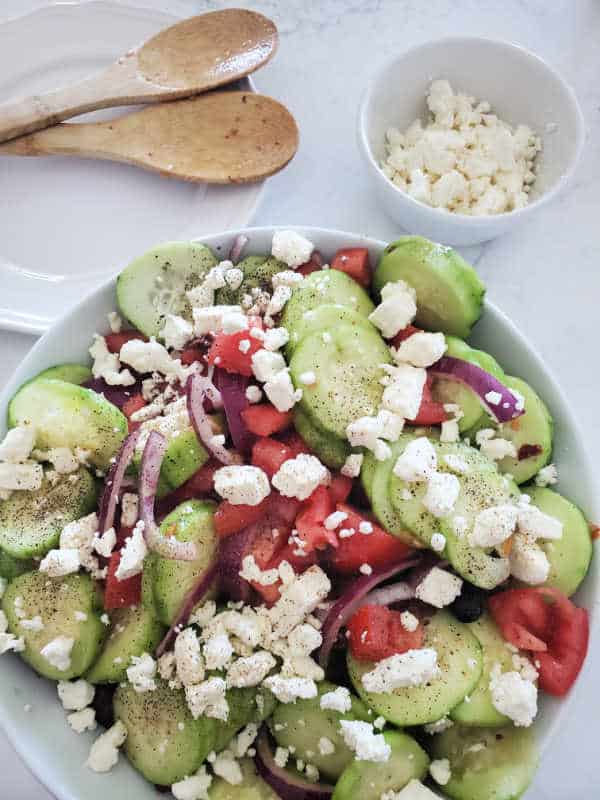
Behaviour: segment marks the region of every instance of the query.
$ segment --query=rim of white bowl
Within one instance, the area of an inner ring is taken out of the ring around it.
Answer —
[[[454,220],[481,227],[493,220],[503,220],[508,219],[521,220],[549,202],[562,192],[571,180],[580,160],[585,142],[585,119],[576,95],[572,87],[555,68],[551,67],[541,56],[514,42],[486,37],[472,36],[450,36],[426,41],[406,49],[383,62],[369,80],[363,93],[359,108],[359,142],[361,151],[378,179],[394,189],[398,195],[432,219]],[[567,167],[557,182],[548,190],[522,208],[498,214],[474,216],[453,212],[448,212],[416,200],[386,177],[373,155],[366,133],[366,127],[368,110],[373,92],[390,65],[420,50],[425,50],[451,43],[474,43],[483,43],[506,48],[506,50],[517,51],[536,62],[553,77],[555,81],[561,85],[571,103],[575,115],[577,132],[573,155]]]

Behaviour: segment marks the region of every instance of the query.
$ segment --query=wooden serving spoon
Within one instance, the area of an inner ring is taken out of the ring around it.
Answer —
[[[268,176],[283,168],[293,158],[298,146],[298,131],[294,118],[283,105],[271,98],[249,92],[219,91],[184,100],[160,104],[108,121],[97,123],[64,123],[0,144],[0,155],[36,156],[41,155],[70,155],[109,160],[131,164],[183,180],[222,184],[255,181]]]
[[[277,29],[271,20],[252,10],[229,9],[196,16],[177,23],[159,33],[138,48],[129,52],[104,71],[70,87],[0,105],[0,142],[53,125],[61,121],[86,112],[114,106],[157,102],[190,96],[236,80],[251,73],[267,62],[275,52],[277,44]]]

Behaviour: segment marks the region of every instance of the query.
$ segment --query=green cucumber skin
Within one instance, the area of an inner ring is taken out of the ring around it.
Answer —
[[[294,412],[294,427],[315,455],[328,467],[338,470],[343,466],[347,457],[353,451],[347,442],[320,429],[300,406],[296,405]]]
[[[40,372],[37,376],[32,379],[34,381],[38,379],[49,379],[60,380],[64,382],[80,385],[92,379],[93,375],[91,369],[87,366],[74,363],[68,363],[64,364],[59,364]]]
[[[10,581],[14,578],[26,572],[30,572],[36,568],[36,563],[30,559],[20,559],[16,558],[0,548],[0,577]]]
[[[390,497],[390,483],[393,476],[393,469],[398,457],[409,442],[415,438],[410,434],[402,434],[397,442],[391,444],[392,457],[384,462],[375,461],[370,486],[370,496],[373,513],[383,528],[410,546],[420,547],[424,544],[429,544],[430,537],[420,538],[408,529],[402,517],[392,504]]]
[[[513,389],[521,393],[525,399],[525,413],[510,423],[504,423],[498,427],[498,436],[513,442],[517,450],[523,445],[536,445],[541,448],[540,453],[523,459],[507,457],[498,462],[498,466],[501,472],[509,473],[518,484],[525,483],[535,476],[539,470],[548,464],[551,458],[553,443],[553,420],[549,411],[544,402],[531,386],[521,379],[513,376],[507,376],[505,382],[508,388]]]
[[[249,688],[232,688],[227,690],[226,697],[229,707],[229,716],[226,722],[219,720],[215,720],[214,736],[212,749],[219,752],[226,748],[234,736],[249,723],[259,723],[272,714],[277,703],[273,695],[268,690],[261,688],[247,687]],[[257,697],[262,697],[261,712],[257,703]]]
[[[187,593],[215,556],[218,544],[213,523],[214,504],[197,500],[189,500],[181,504],[166,517],[161,524],[162,533],[169,532],[181,541],[195,541],[200,551],[199,557],[196,561],[184,562],[166,559],[152,553],[145,558],[144,570],[149,562],[152,571],[153,595],[157,616],[162,623],[168,626],[172,624]]]
[[[432,739],[430,750],[432,757],[438,759],[446,758],[450,760],[451,779],[443,788],[446,795],[453,800],[519,800],[530,784],[537,769],[539,760],[533,731],[529,728],[508,727],[484,729],[463,727],[456,725]],[[474,752],[468,748],[483,742],[484,748]]]
[[[92,512],[96,507],[97,495],[96,482],[90,473],[83,467],[73,474],[79,478],[76,482],[70,482],[67,476],[63,476],[54,486],[45,478],[39,491],[14,491],[8,499],[0,503],[0,546],[7,555],[15,559],[39,558],[58,545],[60,534],[64,526]]]
[[[138,694],[130,683],[122,684],[117,688],[113,701],[115,719],[121,720],[127,730],[127,737],[124,747],[125,752],[132,765],[151,783],[168,786],[196,772],[214,747],[216,720],[206,717],[194,720],[188,708],[183,690],[169,688],[165,682],[157,678],[157,689]],[[183,723],[183,730],[178,726]]]
[[[353,685],[360,697],[375,714],[380,715],[399,727],[425,724],[436,721],[445,716],[469,694],[477,684],[481,676],[482,666],[482,652],[479,642],[466,625],[457,621],[445,611],[439,611],[431,618],[425,630],[424,647],[436,648],[441,676],[427,685],[397,689],[393,694],[367,693],[360,678],[374,667],[373,663],[356,661],[348,651],[347,657],[348,671]]]
[[[378,296],[386,283],[403,280],[415,289],[417,294],[417,309],[416,324],[426,329],[454,335],[464,339],[468,337],[474,324],[481,317],[485,287],[473,268],[455,251],[419,236],[405,236],[385,248],[374,273],[373,287]]]
[[[269,722],[270,730],[278,746],[295,748],[293,756],[314,765],[328,782],[337,780],[342,773],[354,760],[354,754],[344,742],[340,729],[340,720],[357,720],[370,721],[368,711],[363,702],[354,696],[351,697],[352,706],[349,712],[341,713],[331,710],[325,710],[320,707],[321,696],[338,688],[335,684],[325,681],[319,683],[317,697],[306,700],[299,699],[293,704],[278,704]],[[318,740],[321,736],[327,738],[333,743],[335,750],[332,754],[323,755],[319,752]],[[298,724],[301,719],[303,724]]]
[[[69,575],[60,579],[50,579],[44,573],[30,572],[13,579],[6,590],[2,602],[2,607],[7,617],[10,632],[25,640],[25,649],[20,655],[37,673],[44,677],[55,680],[68,680],[79,677],[85,673],[99,653],[106,635],[106,629],[99,618],[102,611],[101,597],[97,586],[88,575],[82,574]],[[70,667],[63,671],[51,665],[41,654],[41,650],[51,641],[60,635],[75,639],[70,658]],[[40,615],[45,627],[40,631],[23,630],[19,624],[20,619],[15,612],[15,600],[18,596],[23,598],[22,608],[27,619]],[[85,621],[77,621],[74,615],[77,610],[88,615]]]
[[[156,497],[161,498],[170,492],[176,489],[184,483],[209,460],[209,454],[201,444],[192,428],[181,431],[179,435],[169,439],[161,467]],[[132,474],[139,474],[143,450],[137,450],[132,461]]]
[[[289,331],[290,338],[285,348],[286,357],[289,359],[300,342],[308,335],[321,331],[328,331],[342,324],[348,324],[352,326],[364,328],[372,332],[377,331],[365,316],[347,305],[337,304],[321,305],[306,312],[300,317]]]
[[[233,785],[219,777],[214,777],[210,787],[207,792],[209,800],[279,800],[279,797],[257,773],[253,760],[249,758],[245,758],[238,761],[242,772],[243,780],[241,784]]]
[[[236,265],[244,274],[244,278],[238,289],[233,289],[228,286],[218,289],[215,294],[215,304],[226,305],[240,305],[245,294],[250,294],[252,289],[258,289],[272,293],[272,278],[277,274],[287,269],[286,264],[271,256],[265,256],[249,255]]]
[[[387,730],[383,735],[387,743],[391,748],[391,756],[387,762],[379,763],[355,760],[345,769],[336,784],[332,800],[379,800],[384,792],[401,790],[412,780],[425,778],[429,765],[429,757],[414,739],[404,732]]]
[[[111,613],[111,624],[106,641],[100,654],[86,674],[86,679],[92,684],[117,683],[126,680],[126,672],[133,656],[140,656],[146,652],[151,654],[162,639],[166,629],[151,612],[141,606],[118,609]],[[115,658],[121,658],[120,662],[115,663]]]
[[[117,279],[117,301],[120,312],[136,328],[147,336],[159,336],[167,314],[171,313],[191,320],[191,308],[184,293],[201,284],[208,272],[217,262],[216,256],[204,245],[193,242],[167,242],[157,246],[138,257],[122,270]]]
[[[13,427],[20,424],[34,424],[36,431],[36,447],[43,449],[58,447],[79,448],[90,451],[90,463],[104,471],[110,466],[110,460],[117,451],[128,432],[127,419],[118,408],[94,391],[64,381],[49,379],[38,379],[21,387],[10,401],[8,411],[8,426]]]
[[[561,539],[554,541],[538,539],[538,543],[546,553],[550,564],[550,572],[547,580],[543,585],[557,589],[568,596],[573,595],[586,577],[591,561],[593,550],[589,524],[580,509],[557,492],[545,487],[526,487],[523,492],[530,496],[532,503],[545,513],[555,517],[563,523],[563,535]]]

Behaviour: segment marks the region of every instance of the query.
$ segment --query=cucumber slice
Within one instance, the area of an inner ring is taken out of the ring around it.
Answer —
[[[169,688],[164,681],[156,679],[157,687],[154,691],[139,693],[128,683],[120,684],[115,693],[113,701],[115,719],[120,719],[127,729],[127,737],[124,747],[127,756],[132,764],[146,779],[154,784],[168,786],[196,772],[212,749],[215,736],[215,720],[205,717],[194,720],[188,708],[183,690]]]
[[[96,485],[93,477],[86,469],[81,468],[73,475],[78,479],[74,481],[69,480],[70,476],[62,476],[54,485],[45,476],[39,491],[14,490],[9,499],[0,503],[0,546],[8,555],[18,559],[25,559],[44,556],[48,551],[57,546],[62,528],[69,523],[90,513],[96,508]]]
[[[286,356],[290,358],[296,347],[302,340],[306,336],[319,331],[331,331],[341,324],[346,324],[375,331],[375,328],[364,315],[347,306],[338,304],[325,304],[307,311],[298,319],[294,327],[288,330],[290,338],[286,346]]]
[[[474,269],[456,251],[418,236],[406,236],[390,244],[384,251],[376,268],[373,281],[374,288],[379,294],[386,283],[403,280],[416,290],[418,308],[415,324],[430,330],[439,331],[467,339],[473,325],[481,315],[485,288]]]
[[[238,289],[233,289],[228,286],[218,289],[215,295],[215,303],[225,305],[237,305],[241,304],[243,297],[254,289],[258,289],[272,293],[272,278],[278,273],[287,269],[285,264],[273,257],[250,255],[236,265],[244,274],[244,278]]]
[[[443,788],[445,793],[454,800],[516,800],[521,797],[531,782],[537,768],[539,759],[533,733],[530,729],[510,727],[478,730],[454,726],[433,739],[431,746],[432,757],[450,759],[451,779]]]
[[[503,672],[513,670],[512,659],[512,654],[496,625],[490,616],[486,614],[467,626],[477,638],[482,648],[483,660],[483,668],[480,680],[469,696],[469,702],[463,701],[450,712],[451,719],[464,725],[486,727],[495,727],[510,724],[510,720],[496,709],[491,701],[490,682],[490,674],[495,664],[500,664]]]
[[[126,680],[126,670],[131,664],[132,656],[140,656],[145,652],[152,653],[160,641],[164,632],[164,628],[151,612],[142,607],[129,607],[114,611],[111,615],[111,626],[108,637],[99,656],[85,676],[88,681],[95,684],[116,683]]]
[[[74,363],[58,364],[41,372],[31,380],[46,379],[60,380],[67,383],[71,383],[80,385],[93,378],[91,369],[87,366]]]
[[[347,767],[336,784],[332,800],[379,800],[387,792],[399,791],[414,779],[421,779],[426,775],[429,764],[429,757],[414,739],[405,733],[397,731],[386,731],[383,735],[391,750],[389,761],[381,763],[357,760]]]
[[[308,446],[319,458],[322,462],[333,469],[340,470],[352,450],[348,442],[322,430],[315,424],[300,406],[296,405],[294,412],[294,425],[297,431]]]
[[[370,502],[372,503],[372,486],[373,478],[378,462],[370,451],[365,451],[361,467],[360,476],[361,484],[366,495]]]
[[[158,245],[132,261],[119,275],[117,281],[117,300],[120,311],[135,327],[147,336],[159,336],[167,314],[178,315],[191,320],[191,308],[184,293],[200,284],[211,268],[216,265],[217,260],[211,250],[204,245],[192,242],[169,242]]]
[[[497,463],[501,472],[510,473],[518,485],[529,480],[550,461],[553,441],[553,420],[546,405],[535,391],[524,381],[515,377],[507,377],[504,382],[508,388],[518,391],[525,399],[525,413],[512,421],[499,426],[497,435],[510,441],[514,444],[518,454],[517,458],[507,457]]]
[[[243,778],[242,784],[232,785],[222,778],[214,778],[208,792],[208,800],[279,800],[279,796],[271,788],[258,774],[252,759],[245,758],[238,761]]]
[[[362,676],[374,668],[374,663],[356,661],[348,651],[347,661],[350,678],[358,694],[375,713],[384,716],[387,720],[400,727],[423,724],[436,721],[445,716],[471,692],[479,681],[482,670],[482,650],[477,639],[465,624],[458,622],[448,612],[440,611],[431,618],[426,628],[423,647],[436,649],[440,676],[427,684],[397,689],[391,694],[367,693],[362,684]]]
[[[186,595],[214,559],[218,544],[213,523],[214,504],[197,500],[189,500],[176,507],[161,523],[161,532],[165,535],[171,535],[181,541],[192,541],[196,543],[199,553],[198,559],[188,562],[166,559],[151,553],[146,559],[144,566],[144,572],[149,562],[152,573],[153,595],[157,615],[161,622],[169,626],[173,623]],[[207,597],[203,597],[198,604],[202,604]]]
[[[191,427],[181,431],[176,435],[172,435],[169,439],[161,467],[157,492],[157,497],[161,497],[176,489],[184,483],[209,460],[209,454],[199,441],[197,436]],[[143,447],[136,450],[132,462],[133,470],[139,474],[143,452]],[[145,443],[144,439],[139,440]]]
[[[465,432],[477,425],[482,420],[490,420],[489,416],[484,409],[477,394],[468,387],[460,383],[438,375],[434,377],[431,389],[434,401],[445,403],[454,403],[460,406],[464,416],[459,420],[459,431]],[[483,351],[472,348],[463,340],[453,336],[446,336],[447,355],[476,365],[493,375],[501,381],[505,379],[503,370],[493,357]]]
[[[321,682],[318,686],[318,696],[308,700],[298,700],[293,704],[278,704],[269,723],[273,737],[278,745],[284,747],[293,747],[294,757],[314,765],[325,779],[335,781],[354,760],[354,753],[345,743],[341,734],[340,720],[357,720],[370,721],[367,709],[359,699],[353,696],[351,700],[352,706],[350,712],[344,713],[321,709],[319,700],[323,694],[333,691],[339,687],[328,682]],[[327,738],[334,746],[334,752],[323,755],[318,747],[321,736]]]
[[[290,331],[296,330],[306,312],[326,304],[335,304],[349,307],[365,317],[369,315],[374,309],[373,303],[364,289],[346,274],[332,269],[316,271],[305,278],[303,282],[293,290],[292,296],[284,308],[281,324]]]
[[[234,736],[249,723],[259,723],[272,714],[277,702],[272,694],[268,690],[260,688],[235,688],[227,690],[226,697],[229,707],[229,714],[227,722],[215,720],[215,730],[213,746],[214,752],[219,752],[227,747]]]
[[[382,376],[381,364],[390,362],[389,350],[379,334],[346,325],[341,325],[330,333],[329,341],[325,342],[321,333],[316,333],[304,338],[295,351],[290,363],[290,373],[295,386],[303,391],[301,406],[319,427],[342,438],[346,438],[346,427],[352,421],[363,416],[372,416],[378,412],[384,387],[378,382]],[[304,386],[299,377],[308,370],[316,374],[316,385]]]
[[[8,424],[10,428],[20,424],[34,424],[36,432],[36,447],[43,449],[56,447],[79,448],[91,451],[90,462],[100,469],[105,470],[128,432],[127,419],[118,408],[95,392],[60,380],[38,379],[20,388],[9,403]]]
[[[25,649],[20,655],[36,672],[44,677],[56,680],[69,680],[83,675],[99,653],[106,634],[106,629],[100,619],[102,608],[101,598],[97,586],[87,574],[69,575],[61,579],[49,579],[46,574],[33,571],[17,577],[9,584],[2,601],[2,607],[6,615],[11,633],[24,639]],[[40,653],[46,645],[59,636],[72,638],[74,642],[70,655],[70,666],[65,670],[58,670]],[[19,607],[24,615],[23,619],[30,619],[40,615],[44,628],[39,631],[25,630],[19,625],[21,617],[16,614],[15,599],[20,598]],[[86,615],[86,620],[77,620],[74,614],[79,611]]]
[[[35,569],[36,565],[34,561],[30,559],[18,559],[0,548],[0,577],[10,581],[15,577]]]
[[[421,547],[421,540],[414,536],[407,527],[402,517],[392,504],[390,498],[390,482],[393,475],[392,471],[398,457],[402,453],[408,442],[415,438],[410,434],[402,434],[397,442],[391,444],[392,457],[382,462],[375,461],[375,466],[373,471],[370,489],[371,493],[370,497],[373,512],[381,525],[384,529],[409,545]],[[429,544],[429,538],[425,543]]]
[[[587,574],[592,556],[592,544],[589,525],[580,509],[564,497],[549,488],[537,487],[528,487],[523,491],[530,496],[533,504],[545,513],[560,520],[563,525],[563,534],[561,539],[552,541],[539,539],[538,543],[545,552],[550,563],[550,571],[547,581],[542,585],[556,588],[568,596],[575,593]]]

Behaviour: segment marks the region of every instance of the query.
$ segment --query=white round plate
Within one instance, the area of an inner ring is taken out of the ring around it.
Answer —
[[[263,183],[240,186],[208,186],[169,180],[134,167],[97,161],[58,157],[20,158],[0,155],[0,327],[36,333],[45,331],[70,306],[135,256],[160,240],[185,239],[223,229],[243,226],[251,219],[260,198]],[[0,102],[67,85],[103,68],[130,49],[177,19],[166,13],[102,0],[83,3],[57,3],[0,25]],[[85,115],[87,119],[101,119],[116,113],[111,111]]]

